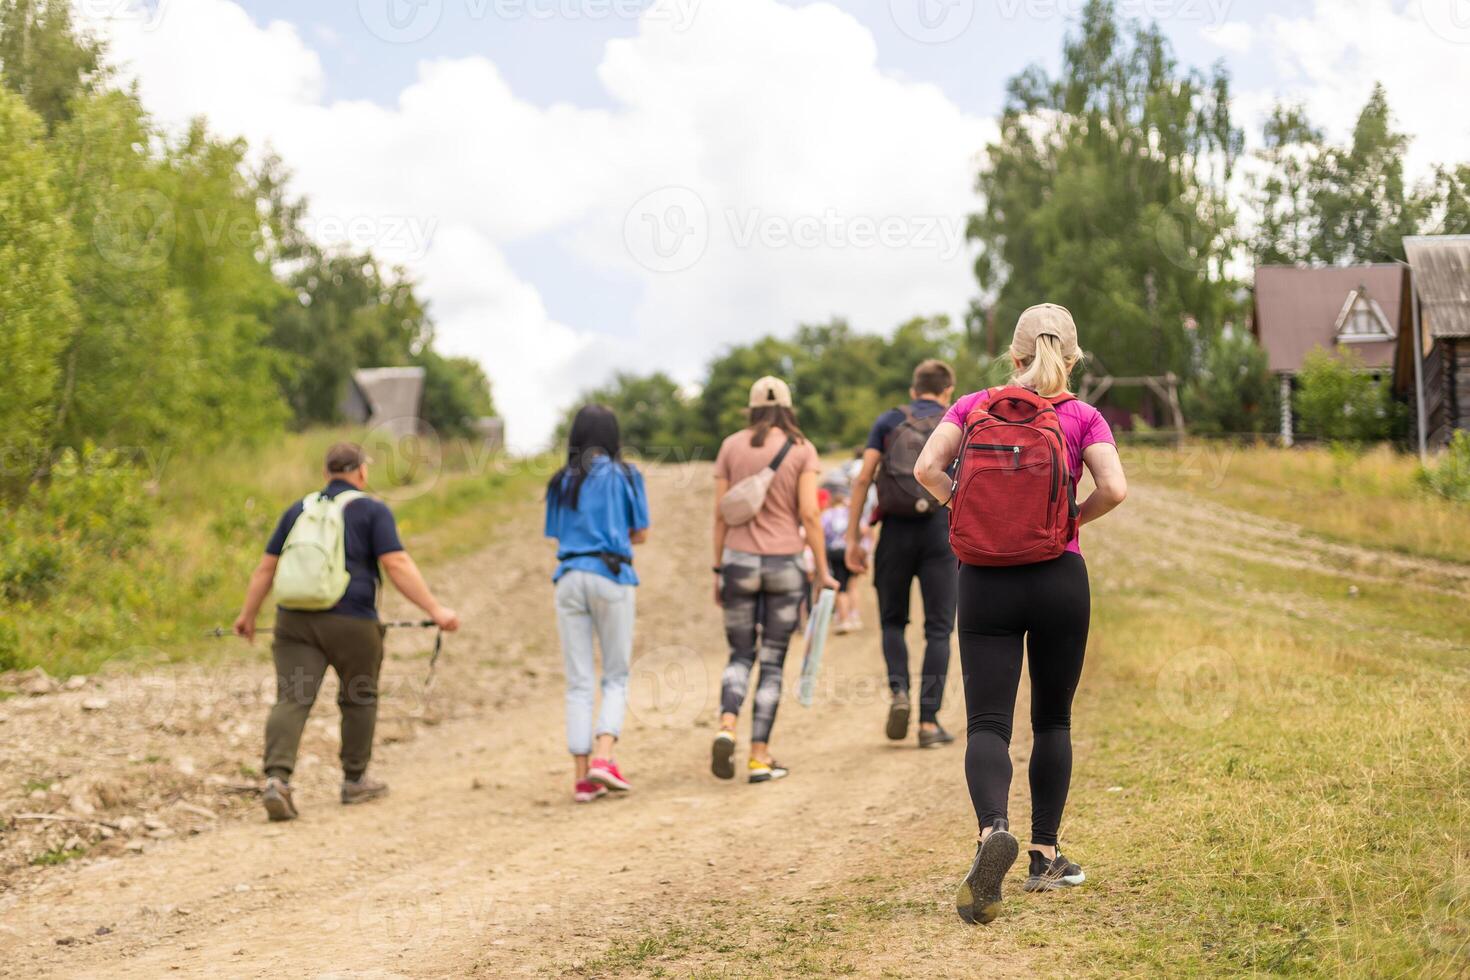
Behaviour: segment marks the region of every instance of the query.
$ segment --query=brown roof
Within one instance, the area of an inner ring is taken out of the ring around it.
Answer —
[[[1405,237],[1404,243],[1410,264],[1413,268],[1416,288],[1420,299],[1422,324],[1428,337],[1470,337],[1470,235],[1454,236],[1427,236]]]
[[[1307,354],[1317,347],[1331,350],[1336,346],[1355,351],[1368,367],[1379,368],[1393,365],[1396,340],[1362,341],[1337,345],[1338,323],[1351,294],[1358,290],[1379,307],[1396,337],[1401,324],[1404,272],[1401,266],[1389,264],[1334,267],[1259,266],[1255,273],[1255,311],[1252,330],[1267,353],[1270,370],[1274,372],[1298,372]]]

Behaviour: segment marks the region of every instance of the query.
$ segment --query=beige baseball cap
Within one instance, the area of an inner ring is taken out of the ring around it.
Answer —
[[[1035,353],[1037,337],[1048,334],[1058,339],[1063,357],[1071,357],[1078,353],[1077,329],[1071,313],[1062,306],[1047,303],[1030,307],[1022,313],[1017,323],[1011,345],[1013,353],[1024,358]]]
[[[749,401],[749,408],[758,408],[771,406],[792,407],[793,403],[789,386],[782,379],[772,376],[766,376],[755,382],[751,389]]]

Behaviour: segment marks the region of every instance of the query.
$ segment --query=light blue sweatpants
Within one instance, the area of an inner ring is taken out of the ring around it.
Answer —
[[[566,678],[566,722],[568,750],[575,755],[591,754],[594,731],[594,690],[597,678],[594,637],[602,648],[601,705],[597,713],[595,733],[620,736],[624,715],[635,618],[636,586],[620,584],[600,574],[574,570],[566,572],[556,583],[555,600],[558,626],[563,649]]]

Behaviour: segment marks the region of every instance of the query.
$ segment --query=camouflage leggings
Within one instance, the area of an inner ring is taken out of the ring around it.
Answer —
[[[769,556],[726,549],[723,555],[723,604],[726,635],[732,653],[722,678],[722,712],[738,715],[745,699],[759,646],[760,675],[754,701],[751,739],[755,742],[768,742],[781,695],[783,666],[789,644],[799,622],[799,612],[806,586],[806,577],[795,555]]]

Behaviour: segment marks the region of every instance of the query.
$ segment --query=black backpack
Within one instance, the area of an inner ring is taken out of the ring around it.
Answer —
[[[876,478],[879,511],[885,516],[910,517],[924,516],[939,510],[938,501],[921,486],[913,475],[913,470],[926,443],[944,417],[942,412],[918,418],[909,405],[898,409],[904,416],[903,421],[890,432],[886,439]]]

